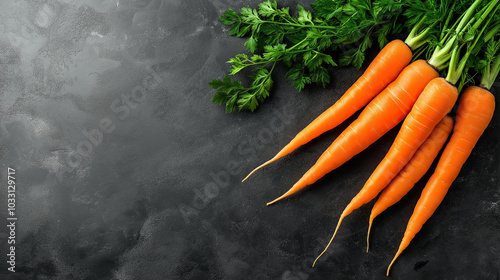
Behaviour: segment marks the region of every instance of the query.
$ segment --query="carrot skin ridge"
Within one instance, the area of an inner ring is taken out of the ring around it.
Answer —
[[[382,192],[373,207],[370,216],[367,237],[367,253],[369,250],[369,238],[373,221],[377,216],[388,208],[396,203],[411,190],[416,183],[424,176],[432,164],[448,138],[453,126],[453,119],[449,116],[445,116],[439,124],[435,127],[433,131],[429,136],[416,151],[411,159]]]
[[[423,225],[432,215],[444,198],[454,180],[456,179],[463,165],[467,160],[480,137],[487,127],[493,116],[495,105],[495,98],[488,90],[475,86],[470,86],[461,95],[458,106],[454,129],[452,135],[439,160],[436,168],[423,190],[421,195],[410,218],[404,235],[397,252],[387,270],[387,275],[389,275],[390,269],[397,258],[408,246]]]
[[[440,75],[424,60],[417,60],[406,67],[395,80],[390,84],[365,107],[356,120],[343,131],[319,158],[315,164],[293,185],[293,187],[280,197],[267,204],[272,204],[300,190],[313,183],[331,171],[337,168],[365,149],[381,137],[405,118],[410,111],[413,105],[425,87],[432,79],[436,78]]]
[[[402,41],[397,39],[392,41],[383,48],[367,68],[363,74],[345,93],[339,100],[320,115],[294,137],[291,141],[271,159],[262,164],[249,173],[242,181],[243,182],[256,171],[265,166],[289,154],[301,146],[309,142],[323,133],[336,127],[350,117],[368,103],[384,89],[388,85],[397,78],[399,74],[410,62],[412,58],[412,50]]]

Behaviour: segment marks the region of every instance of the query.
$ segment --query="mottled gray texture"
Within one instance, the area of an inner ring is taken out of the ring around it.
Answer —
[[[301,129],[337,99],[362,72],[354,69],[334,69],[331,85],[326,88],[309,87],[299,94],[283,76],[286,70],[278,67],[275,77],[276,85],[268,102],[255,113],[225,114],[223,108],[209,101],[214,92],[206,83],[227,73],[227,58],[244,51],[243,39],[231,37],[216,19],[224,10],[256,5],[261,1],[191,0],[24,1],[2,1],[0,5],[0,137],[1,186],[5,186],[7,166],[17,169],[17,262],[15,274],[8,273],[6,263],[7,248],[5,226],[1,233],[1,279],[385,279],[384,273],[398,246],[408,219],[424,182],[419,183],[401,202],[376,219],[372,232],[371,253],[365,254],[365,236],[371,203],[346,219],[328,253],[313,270],[310,263],[324,247],[342,210],[363,184],[389,147],[398,129],[391,131],[367,150],[299,195],[268,208],[264,204],[287,190],[346,126],[342,125],[277,163],[263,169],[244,183],[239,182],[251,169],[272,156]],[[441,206],[393,267],[391,279],[500,279],[500,213],[498,113],[496,115]],[[6,222],[6,193],[2,189],[0,218]],[[283,5],[295,5],[299,1],[279,1]]]

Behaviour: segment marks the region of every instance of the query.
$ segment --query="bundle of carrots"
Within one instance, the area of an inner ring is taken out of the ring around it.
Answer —
[[[370,232],[375,217],[400,200],[426,173],[444,146],[436,168],[422,191],[397,252],[387,270],[387,276],[394,262],[438,207],[482,134],[488,126],[495,108],[495,99],[490,90],[500,70],[500,33],[499,0],[495,0],[484,3],[480,0],[474,0],[459,16],[453,15],[453,7],[448,7],[450,11],[440,30],[437,42],[433,42],[427,34],[435,25],[422,26],[423,19],[416,25],[405,41],[395,40],[386,45],[368,67],[364,73],[336,103],[312,122],[275,156],[252,171],[243,181],[259,169],[287,155],[321,134],[337,126],[364,107],[360,114],[333,142],[310,169],[285,193],[267,204],[269,205],[298,192],[357,155],[402,121],[401,127],[390,149],[359,192],[341,213],[337,226],[329,243],[313,264],[320,258],[332,242],[344,218],[355,210],[379,196],[370,215],[367,239],[367,252]],[[465,80],[470,79],[470,72],[482,71],[482,78],[479,86],[469,86],[461,92]],[[424,44],[430,45],[430,57],[425,60],[419,58],[421,52],[414,52]],[[458,100],[455,121],[449,114]]]

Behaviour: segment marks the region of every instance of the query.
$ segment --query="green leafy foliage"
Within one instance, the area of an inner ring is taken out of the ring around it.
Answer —
[[[331,81],[331,68],[337,66],[353,66],[359,69],[364,65],[367,51],[375,44],[382,49],[393,37],[414,25],[425,15],[432,13],[423,25],[428,25],[439,18],[441,20],[453,1],[448,0],[317,0],[311,4],[312,11],[298,4],[292,12],[289,7],[279,7],[277,1],[268,0],[258,4],[257,8],[243,7],[239,13],[229,9],[220,16],[219,21],[223,24],[229,26],[229,35],[247,38],[243,46],[254,55],[238,54],[227,62],[232,65],[229,74],[234,75],[246,68],[254,68],[249,87],[244,87],[241,82],[233,81],[226,77],[216,82],[212,81],[210,85],[217,89],[216,96],[211,100],[222,105],[226,104],[226,111],[255,110],[268,96],[272,86],[272,76],[274,67],[277,63],[289,68],[285,77],[291,80],[297,91],[302,91],[306,85],[314,83],[324,87]],[[405,24],[400,21],[403,14],[410,19],[411,23]]]
[[[211,101],[218,104],[226,106],[226,112],[229,113],[238,110],[238,111],[249,110],[253,112],[269,95],[273,82],[269,71],[263,67],[257,67],[254,73],[251,77],[253,81],[250,87],[246,88],[242,85],[240,81],[233,81],[227,76],[222,80],[215,79],[208,83],[212,88],[217,90]]]

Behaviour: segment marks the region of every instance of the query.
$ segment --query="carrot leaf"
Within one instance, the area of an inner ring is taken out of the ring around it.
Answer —
[[[309,84],[316,84],[324,87],[328,85],[331,79],[331,67],[340,66],[351,66],[359,69],[363,66],[369,51],[375,42],[381,49],[391,40],[403,32],[411,30],[422,19],[421,27],[415,34],[417,48],[423,45],[434,46],[430,38],[438,38],[440,27],[446,26],[449,18],[465,6],[463,2],[470,4],[471,0],[454,4],[452,0],[317,0],[310,5],[311,9],[297,4],[294,9],[289,7],[280,7],[276,1],[266,0],[254,7],[242,7],[239,12],[229,9],[220,16],[219,23],[229,27],[229,35],[246,38],[243,45],[250,54],[240,53],[226,61],[230,64],[229,74],[242,76],[246,73],[253,73],[249,76],[250,84],[247,88],[241,83],[224,78],[218,82],[209,83],[213,87],[218,85],[213,102],[226,106],[227,112],[247,110],[253,111],[266,99],[272,86],[271,74],[277,62],[287,68],[286,77],[290,79],[297,91],[301,91]],[[424,49],[419,49],[418,54],[425,53]],[[251,71],[241,71],[247,68]]]
[[[248,110],[255,111],[260,104],[269,96],[273,81],[271,75],[272,70],[274,66],[269,70],[262,66],[256,68],[251,78],[253,81],[249,87],[244,87],[240,81],[233,81],[227,76],[221,80],[217,79],[212,80],[209,84],[212,88],[217,90],[211,101],[220,105],[225,105],[227,114],[236,110],[241,111]]]

